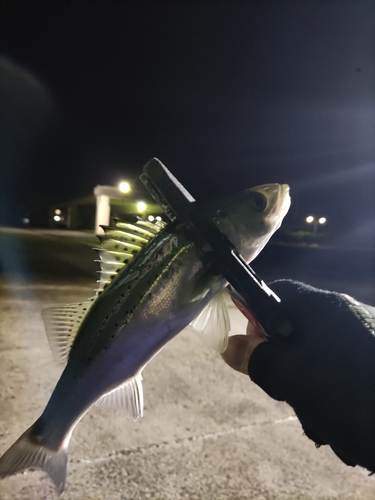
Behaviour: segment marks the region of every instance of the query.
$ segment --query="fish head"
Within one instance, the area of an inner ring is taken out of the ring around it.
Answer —
[[[289,210],[290,204],[289,186],[285,184],[266,184],[207,202],[206,208],[202,213],[207,220],[211,220],[227,237],[231,241],[247,262],[252,261],[264,247],[273,234],[280,226],[284,217]]]

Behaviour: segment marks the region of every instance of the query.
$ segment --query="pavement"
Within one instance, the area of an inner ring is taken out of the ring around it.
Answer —
[[[288,405],[272,400],[246,377],[228,368],[217,354],[208,348],[187,328],[168,344],[144,370],[145,416],[137,422],[132,422],[116,410],[93,408],[80,422],[72,436],[66,488],[62,500],[177,500],[181,499],[208,500],[295,500],[358,499],[369,500],[375,498],[375,480],[359,467],[350,468],[341,463],[328,447],[315,448],[314,443],[303,436],[302,428]],[[58,304],[80,301],[90,297],[95,287],[95,266],[85,264],[92,241],[55,234],[14,233],[0,230],[0,256],[2,272],[0,276],[0,453],[6,450],[41,414],[63,368],[55,364],[49,350],[40,313],[43,308]],[[51,500],[55,497],[53,487],[43,471],[31,471],[0,481],[0,500]],[[244,333],[246,321],[228,301],[233,334]]]

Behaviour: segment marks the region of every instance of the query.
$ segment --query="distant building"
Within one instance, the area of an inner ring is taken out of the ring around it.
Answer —
[[[125,194],[121,193],[117,187],[111,186],[96,186],[94,190],[94,194],[62,202],[46,207],[34,210],[28,215],[29,225],[35,227],[65,228],[75,230],[90,229],[95,230],[98,235],[101,231],[98,227],[99,224],[108,225],[111,218],[119,218],[125,220],[132,220],[136,216],[141,216],[146,219],[158,216],[163,217],[164,213],[160,206],[153,201],[148,194],[143,191],[137,190]]]

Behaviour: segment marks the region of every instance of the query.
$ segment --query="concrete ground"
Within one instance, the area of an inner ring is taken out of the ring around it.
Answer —
[[[326,447],[316,449],[312,441],[303,436],[301,427],[288,405],[273,401],[246,377],[229,369],[216,353],[206,348],[192,332],[186,328],[144,369],[145,417],[134,423],[115,410],[93,408],[82,420],[73,433],[64,500],[136,500],[140,499],[167,500],[191,499],[198,500],[253,500],[371,499],[375,498],[375,480],[360,468],[348,468]],[[2,269],[0,280],[0,453],[4,452],[41,413],[63,369],[52,360],[39,311],[48,306],[83,300],[93,294],[95,268],[85,260],[91,258],[92,238],[83,234],[76,238],[54,234],[0,231],[0,258]],[[38,500],[54,498],[53,488],[43,472],[35,471],[0,480],[0,500]],[[240,313],[230,304],[230,312],[233,334],[244,332],[246,322]]]

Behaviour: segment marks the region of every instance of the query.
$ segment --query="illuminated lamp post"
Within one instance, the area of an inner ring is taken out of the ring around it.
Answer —
[[[325,224],[327,221],[326,217],[322,217],[318,218],[311,215],[310,215],[306,217],[305,222],[309,224],[313,224],[313,233],[316,234],[319,226]]]

